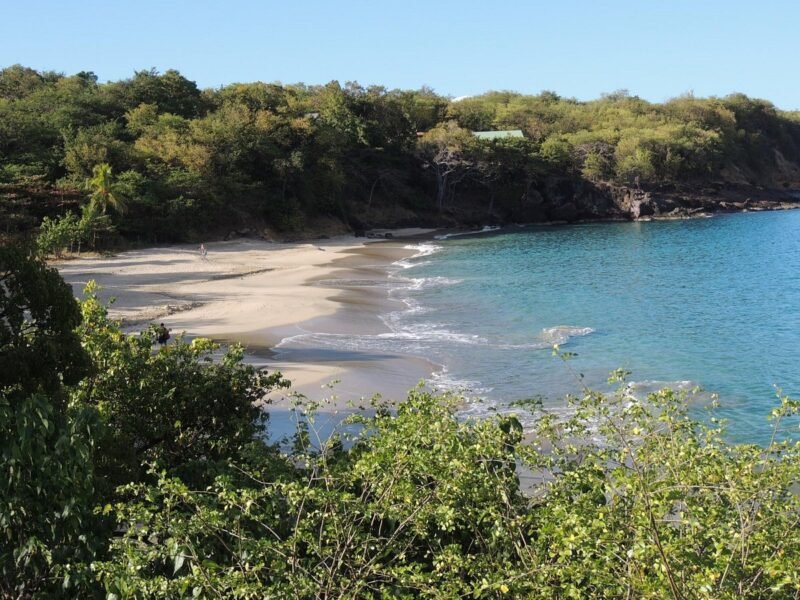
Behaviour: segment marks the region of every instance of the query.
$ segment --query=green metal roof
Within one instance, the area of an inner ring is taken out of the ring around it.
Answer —
[[[480,139],[490,140],[504,138],[524,138],[523,132],[520,130],[502,130],[498,131],[482,131],[472,132],[474,136]]]

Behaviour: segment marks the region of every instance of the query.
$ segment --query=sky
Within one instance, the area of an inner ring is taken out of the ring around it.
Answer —
[[[0,0],[0,67],[16,64],[69,74],[93,70],[101,81],[124,79],[143,69],[176,69],[203,88],[252,81],[321,84],[332,80],[407,89],[429,86],[441,94],[458,98],[497,89],[533,93],[547,90],[586,101],[621,88],[655,103],[690,92],[697,96],[722,96],[736,91],[767,99],[786,110],[800,109],[800,35],[800,1],[796,0],[458,0],[260,0]]]

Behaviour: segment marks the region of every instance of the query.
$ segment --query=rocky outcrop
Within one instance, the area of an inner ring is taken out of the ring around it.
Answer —
[[[784,209],[800,207],[800,190],[766,189],[753,186],[734,186],[722,184],[706,184],[702,186],[678,188],[668,185],[646,189],[608,184],[593,184],[586,182],[573,186],[571,196],[567,191],[566,185],[556,186],[547,189],[544,202],[549,204],[548,213],[550,220],[568,221],[617,219],[640,220],[689,218],[700,215],[713,213]]]

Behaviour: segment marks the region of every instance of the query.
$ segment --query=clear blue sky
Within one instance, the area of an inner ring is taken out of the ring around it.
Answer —
[[[0,0],[0,67],[20,63],[29,67],[73,73],[91,69],[104,81],[130,77],[134,70],[175,68],[204,88],[240,81],[267,81],[324,83],[334,79],[403,88],[433,87],[439,93],[460,97],[498,88],[533,94],[545,89],[586,100],[622,88],[654,102],[692,91],[698,96],[723,95],[736,91],[770,100],[783,109],[800,109],[800,34],[800,1],[796,0],[458,0],[260,0]]]

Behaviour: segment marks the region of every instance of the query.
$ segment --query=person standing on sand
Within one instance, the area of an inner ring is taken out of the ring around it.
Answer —
[[[156,329],[157,339],[156,337],[158,343],[163,346],[167,344],[167,342],[170,337],[169,331],[162,322]]]
[[[207,251],[205,245],[201,242],[199,250],[201,258],[205,260],[206,258],[207,260]]]

